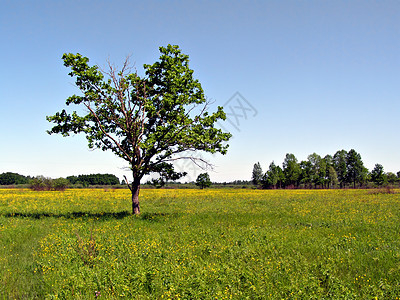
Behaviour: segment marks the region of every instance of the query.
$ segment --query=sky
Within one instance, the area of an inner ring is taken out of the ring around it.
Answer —
[[[159,46],[177,45],[189,56],[194,75],[201,83],[207,97],[217,105],[224,106],[228,119],[222,126],[233,134],[227,155],[198,155],[208,159],[216,167],[209,173],[212,181],[250,180],[254,163],[259,162],[265,172],[271,161],[281,165],[287,152],[293,153],[299,161],[306,160],[309,154],[332,155],[337,151],[354,149],[361,154],[365,166],[371,170],[377,162],[382,164],[386,172],[400,172],[400,82],[400,1],[145,1],[61,1],[15,1],[1,0],[0,5],[0,67],[0,172],[14,172],[28,176],[64,177],[72,175],[99,173],[109,173],[130,178],[126,163],[109,152],[88,149],[85,137],[81,135],[66,137],[46,134],[51,127],[45,117],[62,110],[68,97],[79,92],[61,58],[64,53],[80,53],[90,59],[90,64],[104,66],[108,60],[120,66],[129,54],[139,74],[143,71],[143,64],[152,64],[160,57]],[[179,162],[178,169],[186,169],[189,174],[186,180],[195,180],[196,175],[203,172],[187,162]]]

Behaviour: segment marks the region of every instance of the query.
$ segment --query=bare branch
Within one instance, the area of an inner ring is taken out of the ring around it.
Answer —
[[[84,104],[94,117],[96,118],[97,122],[98,125],[103,133],[104,134],[111,140],[112,140],[115,145],[126,157],[129,162],[132,163],[132,159],[128,153],[121,147],[120,143],[119,143],[109,134],[105,131],[102,124],[97,115],[91,108],[88,104],[84,103]]]
[[[192,157],[181,157],[176,159],[176,160],[183,159],[188,159],[194,163],[197,166],[203,170],[214,170],[215,166],[215,165],[212,164],[204,159],[200,158]],[[198,162],[200,162],[205,165],[202,165]]]
[[[210,163],[206,160],[200,157],[186,156],[182,156],[180,157],[170,158],[166,158],[159,160],[151,165],[155,165],[164,162],[171,162],[180,160],[185,159],[187,159],[191,161],[197,166],[203,170],[209,170],[207,169],[214,170],[215,167],[216,166]],[[199,164],[202,163],[203,165]]]

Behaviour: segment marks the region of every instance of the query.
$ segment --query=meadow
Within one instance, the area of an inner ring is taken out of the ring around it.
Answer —
[[[400,295],[400,190],[392,194],[373,192],[369,190],[260,190],[238,189],[194,190],[141,190],[141,216],[130,216],[129,190],[73,189],[62,192],[38,192],[14,189],[0,189],[0,298],[9,299],[214,299],[397,299]]]

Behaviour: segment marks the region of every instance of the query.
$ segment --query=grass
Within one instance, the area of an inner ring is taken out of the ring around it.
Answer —
[[[21,299],[119,299],[375,299],[395,299],[400,296],[400,193],[371,193],[366,190],[222,190],[141,190],[141,216],[130,216],[129,190],[68,190],[64,192],[34,192],[27,190],[0,190],[0,298]]]

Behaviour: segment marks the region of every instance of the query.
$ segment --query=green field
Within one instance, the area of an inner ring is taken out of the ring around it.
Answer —
[[[390,194],[359,190],[141,190],[141,216],[130,216],[129,190],[68,190],[64,192],[35,192],[27,190],[0,190],[0,299],[113,299],[118,298],[137,299],[395,299],[400,296],[400,193]]]

